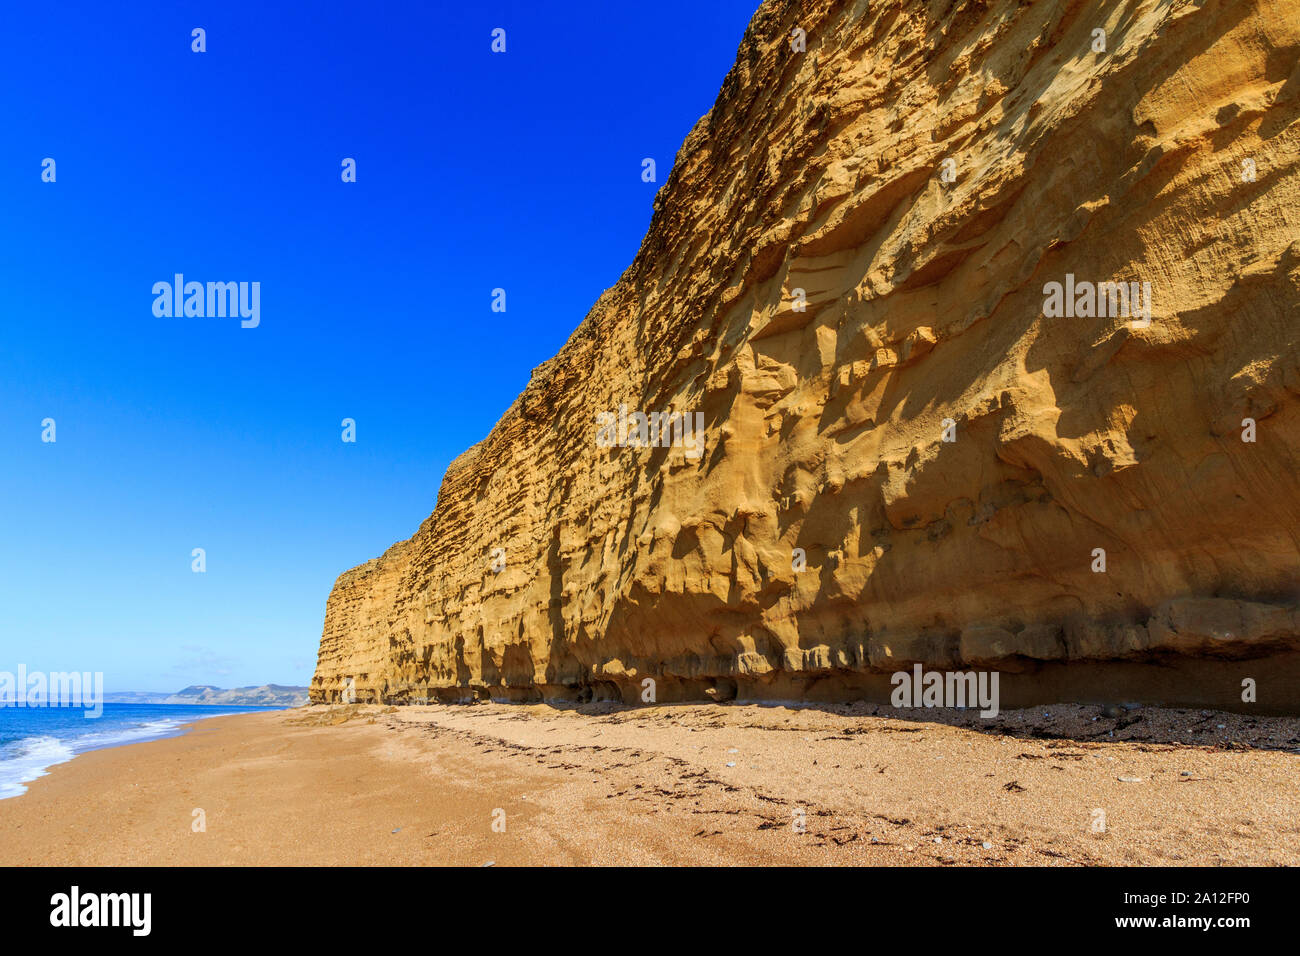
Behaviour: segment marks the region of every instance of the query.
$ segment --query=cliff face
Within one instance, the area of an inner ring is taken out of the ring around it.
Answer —
[[[487,437],[448,469],[434,512],[409,540],[340,577],[330,595],[312,698],[406,700],[487,696],[639,699],[643,678],[655,678],[657,699],[710,696],[834,697],[867,692],[909,665],[998,667],[1057,697],[1112,686],[1133,697],[1145,686],[1133,670],[1157,662],[1166,678],[1198,660],[1208,667],[1164,696],[1182,700],[1238,697],[1241,677],[1299,673],[1300,517],[1300,2],[1296,0],[1144,0],[1135,3],[768,0],[754,17],[716,103],[683,143],[638,256]],[[702,413],[704,448],[606,446],[597,416],[619,411]],[[806,31],[806,51],[791,48],[794,28]]]

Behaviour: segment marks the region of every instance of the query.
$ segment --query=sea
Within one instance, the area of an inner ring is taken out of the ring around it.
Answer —
[[[87,719],[85,710],[79,707],[28,707],[0,706],[0,800],[25,793],[26,784],[46,774],[51,767],[83,752],[179,735],[183,725],[202,719],[223,715],[285,709],[280,707],[246,706],[210,706],[120,703],[105,703],[100,717]]]

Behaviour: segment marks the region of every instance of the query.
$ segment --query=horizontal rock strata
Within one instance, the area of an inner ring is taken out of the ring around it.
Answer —
[[[1051,670],[1051,694],[1105,695],[1104,664],[1166,668],[1211,662],[1205,700],[1231,699],[1241,678],[1300,649],[1300,348],[1300,2],[1233,0],[898,2],[768,0],[755,15],[715,104],[682,145],[637,258],[485,438],[448,468],[432,514],[411,538],[339,578],[329,599],[312,698],[399,701],[480,697],[638,700],[649,677],[659,697],[847,697],[881,687],[880,676],[913,665],[1004,669],[1032,696],[1033,674]],[[600,436],[601,413],[698,412],[704,447],[641,447]],[[1300,695],[1291,679],[1271,688],[1273,708]],[[1169,695],[1195,701],[1199,676]]]

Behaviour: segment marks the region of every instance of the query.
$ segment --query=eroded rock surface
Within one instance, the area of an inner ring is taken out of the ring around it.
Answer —
[[[340,577],[330,595],[312,698],[398,701],[477,696],[639,699],[643,678],[654,678],[658,698],[849,695],[910,663],[1096,674],[1096,662],[1259,661],[1300,649],[1300,453],[1300,1],[1134,2],[766,2],[755,15],[715,105],[683,143],[638,256],[490,433],[447,470],[434,512],[409,540]],[[596,415],[619,410],[703,412],[705,451],[695,460],[683,448],[601,447]],[[1071,316],[1047,315],[1046,287],[1070,283],[1150,283],[1151,322],[1076,303]],[[794,28],[807,31],[806,52],[791,49]]]

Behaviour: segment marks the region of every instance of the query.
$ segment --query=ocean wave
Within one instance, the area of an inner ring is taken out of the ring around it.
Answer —
[[[174,733],[184,724],[193,722],[196,718],[189,717],[183,720],[174,718],[151,720],[135,725],[98,732],[79,735],[71,741],[75,753],[141,741],[157,737],[167,736]]]
[[[62,738],[46,735],[33,735],[0,745],[0,799],[18,796],[26,791],[26,784],[48,773],[49,768],[84,752],[175,735],[183,725],[203,718],[189,715],[183,718],[156,718],[124,726]]]
[[[0,748],[0,799],[16,796],[26,792],[25,784],[47,773],[49,767],[72,758],[76,754],[67,741],[48,736],[33,736],[14,741]]]

